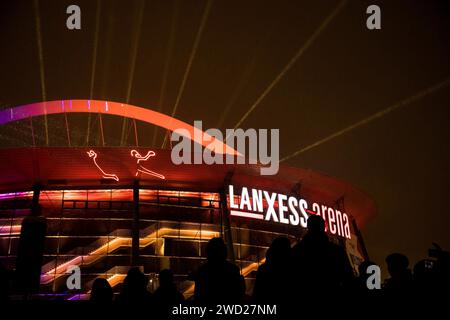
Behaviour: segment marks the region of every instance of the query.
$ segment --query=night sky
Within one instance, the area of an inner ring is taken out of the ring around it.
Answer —
[[[372,260],[384,267],[384,256],[393,252],[406,253],[412,264],[426,256],[432,240],[450,251],[449,147],[450,129],[450,1],[348,1],[340,7],[341,1],[189,1],[185,0],[151,1],[41,1],[2,1],[0,5],[0,108],[8,107],[45,100],[90,98],[124,102],[172,114],[176,105],[175,117],[192,124],[194,120],[203,120],[204,127],[233,128],[253,104],[253,110],[238,127],[244,128],[280,128],[280,158],[287,156],[385,109],[404,102],[400,108],[288,159],[284,164],[313,169],[349,182],[367,193],[377,204],[378,214],[362,231]],[[0,127],[0,146],[30,146],[32,142],[29,123],[24,121]],[[63,115],[48,116],[49,146],[67,145]],[[86,144],[87,115],[68,115],[72,146]],[[161,147],[165,132],[145,124],[138,123],[140,145]],[[120,145],[122,119],[111,117],[104,120],[106,145]],[[374,3],[381,7],[382,30],[366,29],[366,7]],[[75,3],[81,7],[81,30],[66,29],[66,7]],[[38,145],[45,145],[43,119],[34,122]],[[99,143],[97,121],[92,117],[90,145]],[[295,56],[295,62],[270,89],[266,90]],[[133,134],[127,134],[127,143],[134,143]],[[40,22],[38,31],[36,17]]]

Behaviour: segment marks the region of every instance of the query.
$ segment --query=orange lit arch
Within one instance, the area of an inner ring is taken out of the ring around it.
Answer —
[[[54,101],[42,102],[24,105],[16,107],[4,109],[0,111],[0,125],[20,120],[31,117],[42,116],[48,114],[77,113],[96,113],[114,115],[135,119],[164,128],[173,132],[177,129],[185,129],[191,135],[186,137],[206,147],[212,147],[216,150],[224,150],[223,153],[237,155],[237,151],[219,140],[212,138],[207,134],[200,130],[184,122],[169,116],[153,110],[122,103],[96,100],[56,100]],[[204,135],[205,139],[196,139]],[[210,139],[209,142],[203,141]]]

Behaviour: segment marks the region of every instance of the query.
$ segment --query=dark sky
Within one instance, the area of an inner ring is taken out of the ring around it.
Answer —
[[[39,4],[45,94],[42,90],[34,1],[2,1],[0,5],[0,107],[6,107],[45,100],[88,98],[126,102],[130,86],[129,103],[171,113],[177,97],[207,2],[203,1],[101,1],[97,24],[97,1],[70,1],[39,0]],[[448,1],[356,1],[349,1],[320,33],[290,69],[239,127],[246,128],[281,128],[280,152],[283,157],[436,84],[450,78],[450,7]],[[387,115],[288,160],[286,164],[310,168],[346,180],[364,191],[376,201],[379,212],[363,231],[371,258],[384,267],[384,256],[393,252],[405,252],[413,263],[424,257],[433,240],[450,251],[449,163],[450,85],[442,88]],[[241,1],[217,0],[212,2],[175,116],[189,123],[201,119],[206,127],[233,128],[250,107],[335,8],[340,1]],[[0,128],[0,146],[30,145],[29,127],[26,122]],[[87,121],[86,115],[68,115],[73,145],[82,145],[85,141]],[[66,145],[63,120],[60,115],[49,117],[50,145]],[[366,7],[377,3],[382,9],[382,30],[370,31],[365,27]],[[70,31],[66,28],[66,6],[77,3],[81,8],[82,30]],[[109,118],[104,121],[107,145],[117,145],[120,137],[121,118]],[[139,123],[140,144],[153,145],[154,128]],[[45,143],[42,122],[35,123],[39,144]],[[96,25],[98,29],[94,79],[91,84]],[[155,147],[161,145],[164,133],[158,130]],[[132,75],[133,48],[136,48],[135,69]],[[140,8],[143,21],[139,24]],[[94,122],[92,130],[97,132]]]

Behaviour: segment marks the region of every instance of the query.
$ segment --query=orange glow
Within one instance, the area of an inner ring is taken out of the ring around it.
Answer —
[[[57,278],[65,274],[70,266],[76,265],[80,266],[85,265],[89,265],[100,259],[109,252],[114,251],[121,247],[131,247],[132,239],[128,237],[117,237],[87,254],[88,255],[78,256],[60,265],[41,275],[41,284],[47,284],[53,281]],[[140,248],[144,248],[153,243],[159,238],[172,236],[179,238],[207,240],[214,237],[218,237],[219,233],[215,231],[191,229],[178,229],[163,227],[151,233],[144,238],[140,238],[139,243]]]
[[[259,266],[260,265],[264,263],[266,259],[264,258],[258,262],[254,262],[243,268],[242,267],[241,273],[244,277],[248,276],[250,273],[257,270]]]
[[[107,280],[111,286],[112,287],[114,287],[119,284],[123,282],[126,276],[126,274],[115,274],[108,278],[107,279]]]
[[[0,236],[6,236],[19,235],[21,230],[21,225],[2,225],[4,226],[0,226]]]

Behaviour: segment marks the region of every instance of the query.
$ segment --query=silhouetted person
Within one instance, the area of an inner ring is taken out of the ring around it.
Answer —
[[[165,269],[159,272],[159,288],[155,291],[154,295],[155,303],[158,305],[162,305],[167,306],[176,305],[184,301],[184,297],[177,289],[173,279],[173,275],[172,271],[168,269]]]
[[[450,252],[444,251],[437,243],[433,243],[433,247],[429,251],[429,256],[437,260],[435,260],[433,265],[433,269],[435,273],[436,279],[436,286],[438,291],[447,291],[450,286]]]
[[[29,298],[31,294],[38,293],[40,288],[41,270],[43,262],[43,258],[47,228],[47,220],[42,214],[42,207],[39,205],[33,205],[31,209],[31,213],[22,220],[19,242],[18,241],[15,273],[14,292],[24,294],[24,298]]]
[[[101,303],[111,302],[113,298],[113,291],[110,284],[109,283],[106,279],[102,278],[96,278],[93,283],[90,297],[90,301],[97,302],[103,302]]]
[[[391,277],[385,281],[384,288],[385,292],[404,293],[409,293],[412,288],[412,277],[411,270],[407,267],[409,266],[409,262],[408,258],[404,255],[399,253],[394,253],[386,256],[386,262],[388,267],[388,271]]]
[[[125,279],[124,280],[122,290],[119,297],[119,301],[124,303],[141,304],[146,304],[152,302],[152,297],[151,293],[147,289],[147,285],[148,281],[146,276],[140,270],[137,266],[136,267],[130,268]]]
[[[227,254],[227,248],[221,238],[212,238],[208,243],[206,248],[207,262],[200,266],[194,275],[195,285],[194,297],[196,301],[205,304],[228,303],[236,303],[241,301],[242,295],[242,285],[239,268],[226,260]]]
[[[286,298],[289,293],[287,289],[290,279],[290,275],[291,249],[289,239],[285,237],[275,238],[266,253],[266,261],[259,267],[256,275],[256,279],[253,291],[253,298],[256,303],[276,303],[285,302]]]
[[[432,293],[437,287],[437,273],[434,265],[434,261],[427,259],[423,259],[416,263],[413,269],[413,281],[414,291],[420,295]]]
[[[325,222],[322,217],[316,215],[312,215],[308,218],[307,225],[308,231],[301,241],[293,247],[293,257],[295,269],[295,282],[298,289],[304,294],[309,295],[309,292],[313,291],[317,292],[326,290],[328,292],[337,290],[348,289],[354,282],[354,274],[346,253],[342,247],[330,242],[325,232]]]

